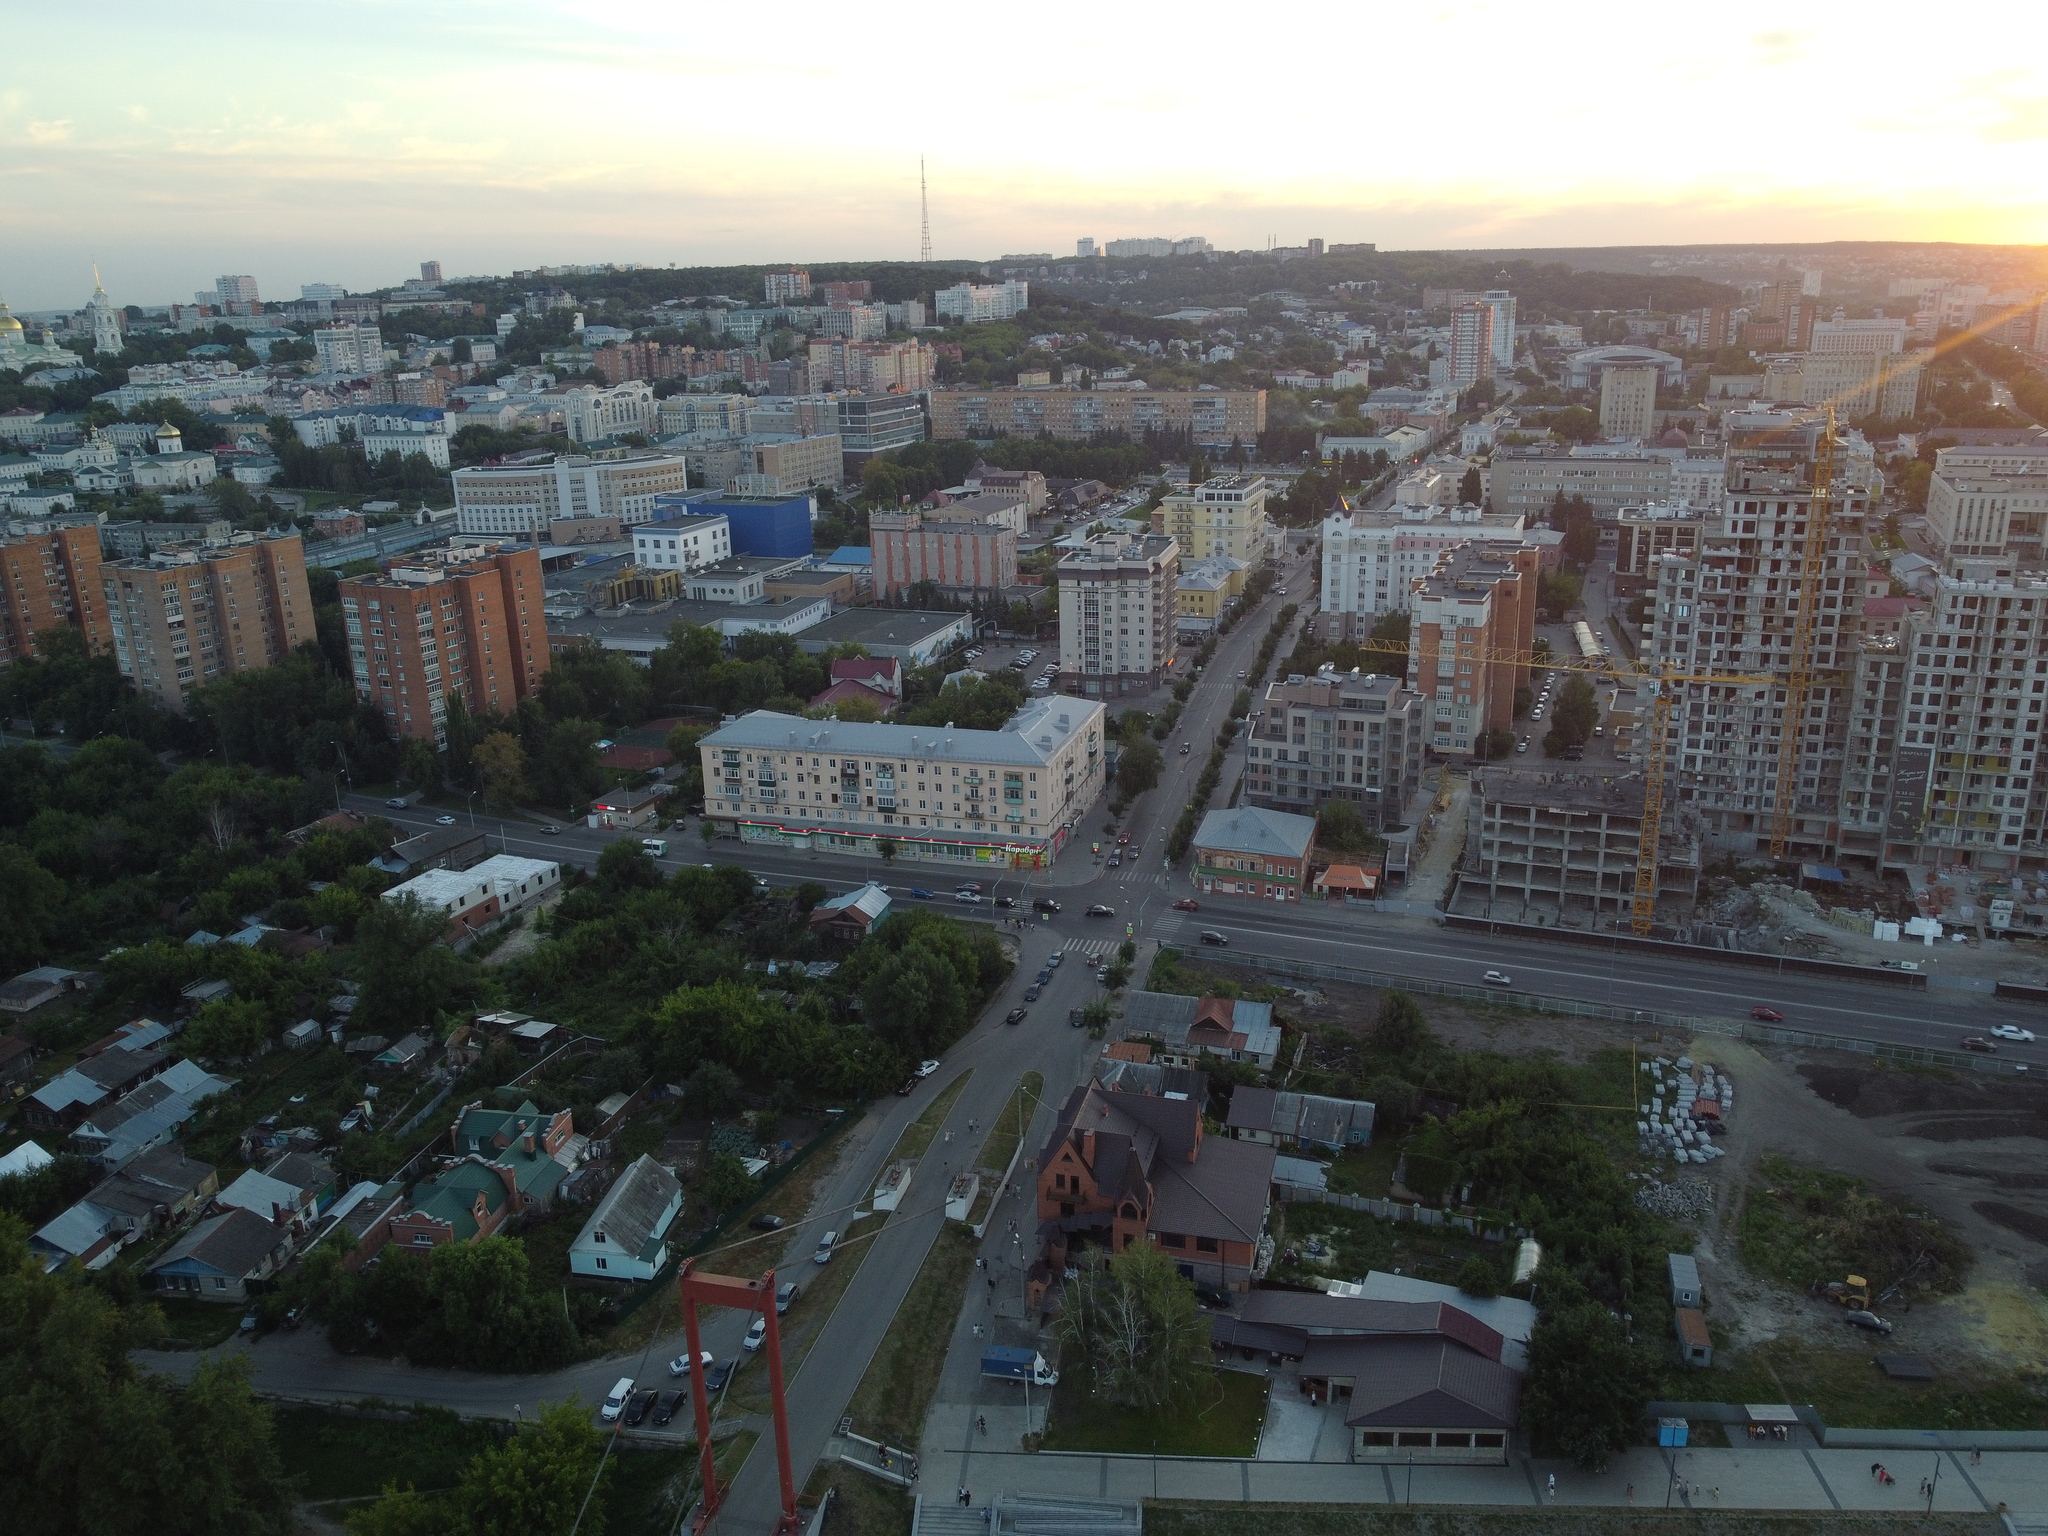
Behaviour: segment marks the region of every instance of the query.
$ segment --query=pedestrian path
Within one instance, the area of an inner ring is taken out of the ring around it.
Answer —
[[[1063,952],[1093,958],[1105,957],[1115,952],[1122,940],[1105,938],[1092,939],[1071,939],[1066,942]]]

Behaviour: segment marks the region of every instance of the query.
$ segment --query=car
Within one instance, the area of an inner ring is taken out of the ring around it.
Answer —
[[[666,1425],[671,1421],[685,1398],[685,1393],[677,1388],[661,1391],[657,1398],[651,1422],[657,1426]]]
[[[541,827],[541,831],[543,835],[552,836],[558,836],[561,830],[558,825],[550,824],[546,824]]]
[[[1105,868],[1118,868],[1123,863],[1121,852],[1112,852],[1106,861]]]
[[[736,1359],[716,1363],[707,1370],[703,1378],[707,1394],[713,1394],[723,1391],[740,1362]]]
[[[451,814],[443,814],[436,817],[436,825],[441,826],[452,826],[456,824],[456,818]]]
[[[743,1349],[750,1352],[758,1351],[765,1341],[767,1326],[765,1316],[757,1316],[748,1329],[742,1344]]]
[[[1982,1036],[1973,1035],[1963,1037],[1960,1044],[1965,1050],[1994,1055],[1998,1050],[1997,1045]]]
[[[1106,918],[1115,916],[1115,909],[1111,906],[1103,904],[1094,904],[1087,909],[1085,915],[1091,918]]]
[[[920,887],[914,887],[909,890],[908,894],[911,898],[921,900],[930,900],[934,899],[933,891]]]
[[[915,1091],[919,1081],[914,1075],[905,1079],[896,1091],[899,1096],[908,1096]]]
[[[1604,725],[1596,725],[1593,733],[1595,737],[1604,737]]]
[[[692,1368],[692,1360],[687,1351],[669,1361],[668,1370],[672,1377],[682,1378],[690,1375]],[[702,1351],[696,1363],[699,1367],[708,1368],[714,1361],[714,1355],[709,1351]]]
[[[1205,945],[1218,946],[1227,946],[1229,942],[1227,936],[1220,932],[1212,930],[1202,930],[1199,935],[1200,942]]]
[[[1524,754],[1528,751],[1529,743],[1526,738],[1517,744],[1515,750],[1517,754]]]
[[[1993,1028],[1990,1032],[1991,1036],[2003,1040],[2033,1043],[2036,1037],[2032,1031],[2014,1025],[2001,1025]]]
[[[1058,915],[1062,909],[1058,901],[1047,898],[1037,898],[1032,901],[1032,911],[1047,915]]]
[[[1894,1334],[1894,1325],[1888,1321],[1867,1310],[1857,1309],[1844,1313],[1844,1323],[1883,1336]]]
[[[1111,968],[1105,965],[1098,968],[1094,977],[1099,985],[1108,986],[1111,978]]]
[[[409,803],[404,797],[390,797],[384,803],[391,808],[406,808]]]
[[[1050,982],[1052,978],[1052,971],[1050,966],[1042,967],[1035,979],[1035,984],[1042,987]]]
[[[1006,1025],[1015,1025],[1021,1023],[1028,1013],[1028,1008],[1018,1007],[1010,1011],[1006,1016],[1005,1021]],[[1031,995],[1027,991],[1027,996]]]
[[[1511,978],[1509,974],[1498,970],[1486,970],[1483,975],[1483,979],[1487,984],[1506,986],[1511,984]]]
[[[1026,1003],[1036,1001],[1040,994],[1041,989],[1036,983],[1025,988],[1024,996]]]
[[[1544,716],[1544,708],[1539,705],[1532,710],[1531,717],[1532,720],[1541,720]]]
[[[839,1235],[836,1230],[828,1230],[821,1238],[813,1255],[813,1262],[822,1265],[829,1263],[836,1249]]]
[[[984,888],[980,882],[962,882],[956,886],[956,892],[970,892],[978,894],[982,893]]]
[[[1242,681],[1247,680],[1248,676],[1248,672],[1244,670],[1239,670],[1236,674],[1237,680]]]
[[[1118,835],[1117,841],[1119,845],[1128,845],[1131,840],[1131,835],[1128,832]]]
[[[922,1079],[930,1076],[938,1070],[941,1064],[940,1059],[925,1059],[920,1062],[916,1072],[917,1077]]]
[[[1191,751],[1191,747],[1190,743],[1184,742],[1179,746],[1179,755],[1189,755]]]
[[[659,1395],[655,1389],[650,1388],[637,1391],[632,1395],[624,1414],[624,1421],[627,1427],[637,1427],[645,1418],[654,1405]]]
[[[1015,909],[1018,904],[1015,898],[1007,896],[998,896],[993,899],[992,905],[999,909]]]
[[[1083,1009],[1073,1008],[1069,1010],[1068,1022],[1071,1027],[1077,1028],[1084,1027],[1085,1021]]]
[[[782,1229],[787,1224],[783,1217],[770,1213],[764,1213],[751,1219],[748,1224],[750,1228],[757,1231],[770,1232]]]
[[[618,1379],[600,1407],[600,1419],[607,1423],[618,1421],[634,1391],[635,1384],[633,1378],[622,1378]]]
[[[1183,898],[1175,901],[1171,905],[1173,910],[1188,912],[1194,912],[1199,911],[1200,905],[1198,901],[1192,898]]]
[[[1783,1021],[1783,1016],[1779,1011],[1764,1005],[1757,1005],[1750,1010],[1750,1017],[1755,1020],[1775,1023]]]
[[[1051,686],[1051,678],[1042,676],[1031,681],[1030,688],[1034,690],[1048,690]]]
[[[1047,970],[1055,970],[1063,964],[1064,958],[1064,952],[1056,951],[1047,958],[1046,965]]]
[[[801,1294],[801,1289],[798,1283],[793,1281],[785,1281],[778,1288],[776,1298],[776,1310],[778,1315],[785,1315]]]
[[[241,1318],[238,1331],[245,1334],[253,1334],[256,1330],[261,1317],[260,1308],[251,1308]]]
[[[979,904],[983,903],[983,897],[977,892],[964,890],[955,893],[954,899],[957,903],[972,904]]]

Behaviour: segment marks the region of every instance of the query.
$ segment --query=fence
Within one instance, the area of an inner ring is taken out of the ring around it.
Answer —
[[[1666,940],[1638,938],[1632,935],[1518,923],[1446,913],[1441,919],[1447,927],[1539,940],[1546,943],[1562,942],[1606,948],[1615,954],[1630,953],[1679,956],[1783,972],[1826,975],[1914,990],[1925,990],[1928,979],[1924,972],[1792,956],[1782,956]],[[1449,900],[1456,901],[1457,889],[1455,884]]]
[[[1370,1197],[1356,1196],[1305,1186],[1275,1184],[1282,1201],[1289,1204],[1316,1203],[1371,1215],[1384,1220],[1406,1221],[1429,1227],[1446,1226],[1493,1242],[1528,1235],[1525,1231],[1502,1224],[1490,1224],[1478,1218],[1432,1208]]]
[[[1395,990],[1559,1016],[1594,1019],[1686,1033],[1719,1035],[1749,1042],[1846,1051],[1893,1062],[1996,1074],[2024,1074],[2027,1066],[1991,1057],[1793,1029],[1731,1018],[1691,1015],[1560,998],[1254,953],[1231,948],[1204,951],[1204,963],[1239,966],[1279,976],[1340,981],[1379,990]]]

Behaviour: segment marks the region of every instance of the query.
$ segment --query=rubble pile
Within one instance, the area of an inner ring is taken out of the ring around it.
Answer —
[[[1635,1194],[1636,1203],[1646,1211],[1672,1219],[1706,1219],[1712,1216],[1715,1196],[1713,1185],[1703,1178],[1693,1178],[1667,1183],[1651,1178]]]

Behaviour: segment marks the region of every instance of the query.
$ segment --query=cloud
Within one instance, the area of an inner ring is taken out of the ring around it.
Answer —
[[[1778,67],[1799,62],[1804,58],[1812,33],[1791,30],[1774,30],[1753,35],[1750,40],[1758,64],[1765,67]]]
[[[2007,96],[1998,103],[2001,113],[1997,119],[1979,130],[1981,138],[1993,143],[2022,143],[2048,139],[2048,96],[2017,98]]]
[[[30,121],[26,126],[29,139],[36,144],[54,144],[67,142],[72,138],[71,122],[68,118],[57,120]]]

